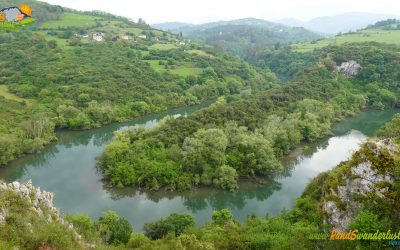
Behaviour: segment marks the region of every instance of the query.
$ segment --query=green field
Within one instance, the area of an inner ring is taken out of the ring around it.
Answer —
[[[372,29],[368,29],[359,32],[355,34],[346,34],[334,37],[335,38],[325,39],[321,40],[314,43],[313,42],[294,44],[293,47],[296,50],[300,52],[305,52],[312,51],[313,49],[325,47],[329,45],[339,45],[344,43],[365,42],[374,41],[383,43],[394,44],[400,44],[400,30],[390,30]]]
[[[10,92],[9,93],[8,86],[6,85],[0,85],[0,95],[9,100],[14,100],[20,102],[24,101],[29,105],[30,105],[36,102],[35,101],[31,99],[25,99],[18,96]]]
[[[209,57],[213,57],[213,55],[209,54],[208,53],[201,50],[193,49],[191,50],[187,50],[186,52],[190,54],[194,54],[200,56]]]
[[[118,35],[123,35],[127,33],[128,32],[135,34],[136,36],[140,35],[143,30],[139,28],[132,27],[126,26],[128,25],[123,24],[122,25],[120,21],[101,21],[102,26],[101,29],[103,32]]]
[[[173,44],[155,44],[151,46],[150,45],[149,49],[160,50],[169,50],[177,48],[177,46]]]
[[[49,28],[49,29],[61,27],[90,27],[94,25],[95,25],[95,23],[96,17],[92,16],[79,14],[71,13],[63,13],[60,20],[48,21],[44,22],[41,26],[41,28]]]
[[[159,62],[161,60],[146,60],[151,66],[152,68],[158,72],[170,72],[170,73],[185,77],[191,75],[199,75],[202,73],[202,69],[197,67],[196,67],[195,63],[189,62],[180,62],[176,64],[178,65],[174,65],[175,68],[166,69],[165,70],[164,65],[160,65]],[[163,61],[164,63],[167,61]]]
[[[47,34],[48,31],[44,30],[45,31],[39,30],[40,31],[36,31],[34,32],[42,35],[46,37],[46,39],[50,40],[54,40],[56,41],[58,46],[63,48],[67,46],[68,45],[68,41],[67,39],[63,39],[56,36],[52,36]]]
[[[24,99],[13,94],[9,92],[8,87],[7,85],[0,85],[0,96],[2,96],[6,98],[6,99],[19,101],[23,101]]]

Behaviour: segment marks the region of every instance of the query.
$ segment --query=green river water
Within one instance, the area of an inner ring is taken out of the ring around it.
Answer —
[[[0,170],[0,177],[9,182],[14,181],[25,181],[31,179],[34,185],[44,190],[55,192],[55,204],[60,209],[62,214],[73,214],[82,213],[90,215],[95,219],[107,210],[113,210],[128,219],[137,231],[141,231],[143,224],[167,216],[171,213],[190,213],[196,216],[197,222],[200,224],[211,219],[212,210],[227,208],[231,210],[237,220],[244,221],[248,214],[255,214],[261,216],[278,214],[283,209],[290,209],[309,181],[319,173],[328,170],[349,157],[354,150],[358,149],[360,144],[364,141],[393,116],[397,111],[393,110],[383,111],[367,111],[346,120],[336,125],[333,130],[334,134],[311,145],[296,150],[290,155],[281,159],[287,170],[284,175],[263,185],[259,185],[246,181],[240,182],[240,189],[235,192],[230,192],[213,189],[204,188],[182,193],[162,192],[148,193],[133,188],[119,189],[108,188],[96,167],[96,158],[99,157],[105,146],[112,138],[115,131],[122,130],[134,125],[154,126],[158,120],[166,115],[185,115],[208,105],[208,104],[179,109],[155,115],[151,115],[124,123],[114,124],[102,128],[85,131],[58,131],[59,141],[48,146],[40,153],[27,156],[13,162]]]

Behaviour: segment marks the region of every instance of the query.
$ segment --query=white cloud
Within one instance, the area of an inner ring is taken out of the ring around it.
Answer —
[[[113,0],[43,0],[46,2],[81,10],[100,10],[135,19],[141,17],[150,23],[172,21],[177,21],[198,23],[210,21],[236,19],[236,18],[255,17],[269,20],[274,19],[290,17],[306,20],[319,16],[339,14],[345,12],[356,11],[389,14],[395,14],[400,13],[400,1],[396,0],[382,0],[378,1],[364,0],[304,0],[300,1],[296,0],[247,0],[243,1],[227,0],[203,0],[199,1],[189,0],[149,0],[135,1]]]

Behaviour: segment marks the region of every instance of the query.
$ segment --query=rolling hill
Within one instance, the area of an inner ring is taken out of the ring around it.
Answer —
[[[304,52],[313,50],[313,49],[325,47],[329,45],[339,45],[344,43],[373,42],[378,42],[390,44],[400,44],[400,22],[395,19],[387,19],[389,20],[379,22],[364,29],[360,30],[356,32],[351,32],[343,34],[338,35],[332,38],[327,38],[312,42],[294,44],[292,47],[297,51]]]
[[[338,15],[318,17],[305,22],[295,19],[285,19],[277,20],[276,22],[286,25],[297,27],[303,27],[309,30],[322,34],[326,34],[335,35],[341,32],[355,31],[359,29],[366,28],[367,26],[382,20],[399,17],[398,15],[380,14],[357,12],[349,12]]]
[[[199,42],[190,41],[178,35],[155,29],[144,23],[136,23],[125,18],[102,12],[81,12],[36,1],[26,1],[32,8],[32,16],[38,19],[37,23],[19,32],[0,32],[1,71],[0,76],[0,106],[4,107],[0,111],[0,165],[6,163],[24,153],[31,153],[41,149],[43,145],[55,139],[54,128],[85,129],[102,126],[114,122],[126,120],[146,114],[160,112],[171,108],[196,104],[222,95],[256,91],[267,88],[275,81],[274,75],[265,71],[261,72],[242,60],[231,56],[225,52]],[[18,6],[19,2],[0,0],[0,6]]]
[[[222,48],[232,53],[250,61],[254,58],[264,49],[273,47],[277,44],[288,44],[293,42],[306,41],[312,41],[322,37],[321,36],[303,28],[290,27],[283,25],[259,19],[251,18],[242,19],[209,23],[198,25],[192,25],[180,26],[167,24],[159,24],[155,26],[161,29],[168,30],[174,33],[180,33],[192,39],[200,40],[211,45]]]

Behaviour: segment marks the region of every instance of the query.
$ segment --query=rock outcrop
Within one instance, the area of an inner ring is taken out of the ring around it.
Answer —
[[[94,245],[88,244],[81,242],[82,237],[75,231],[72,224],[66,221],[60,216],[60,212],[56,207],[53,202],[54,194],[50,192],[42,191],[38,186],[37,188],[33,186],[31,180],[30,180],[25,183],[20,183],[16,181],[8,184],[4,182],[0,181],[0,190],[5,191],[10,191],[21,196],[30,202],[30,210],[38,216],[45,216],[47,222],[57,222],[63,225],[67,228],[73,230],[75,239],[86,249],[91,249],[95,247]],[[7,218],[8,212],[6,207],[0,205],[0,223],[7,223]]]
[[[345,62],[343,62],[339,67],[338,65],[337,70],[347,77],[349,77],[348,78],[357,76],[359,72],[361,69],[361,65],[356,62],[357,61],[352,60],[351,61]]]
[[[371,197],[376,196],[384,198],[390,187],[394,182],[394,177],[392,173],[386,169],[377,169],[373,162],[376,159],[382,159],[382,153],[389,159],[396,157],[398,150],[390,141],[378,141],[369,143],[363,147],[369,147],[368,156],[362,149],[353,155],[353,159],[339,167],[341,171],[338,172],[336,178],[339,179],[339,185],[331,187],[325,192],[322,207],[327,222],[339,231],[345,232],[348,230],[349,222],[356,217],[362,206],[363,200],[367,200]],[[353,160],[356,156],[357,160]]]
[[[16,181],[11,183],[7,184],[3,182],[0,182],[0,189],[13,191],[19,194],[30,201],[32,205],[31,208],[38,216],[43,216],[43,209],[47,210],[49,213],[48,221],[50,222],[54,220],[56,221],[60,220],[59,213],[58,209],[53,205],[54,194],[50,192],[42,191],[38,188],[33,187],[32,183],[29,179],[29,181],[25,183],[20,183]],[[4,222],[5,220],[7,212],[5,208],[0,208],[0,222]]]

